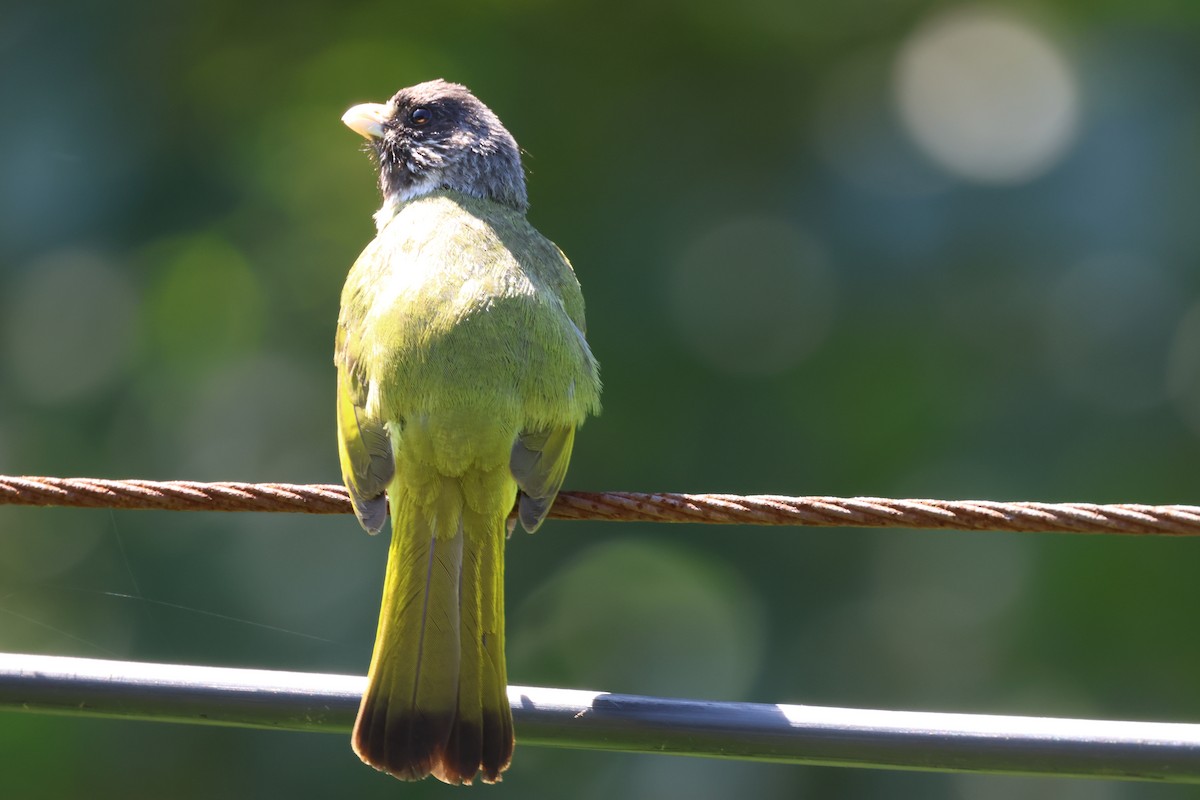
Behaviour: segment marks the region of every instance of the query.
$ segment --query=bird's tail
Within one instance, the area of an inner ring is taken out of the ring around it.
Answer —
[[[368,679],[353,735],[353,748],[363,761],[400,779],[415,780],[431,775],[449,784],[470,784],[479,772],[486,783],[496,782],[510,761],[514,743],[504,658],[503,555],[507,510],[500,501],[494,511],[481,511],[478,503],[464,503],[462,479],[439,478],[433,491],[408,492],[395,481],[390,490],[393,526],[380,619]],[[419,504],[412,499],[417,494],[433,501]]]

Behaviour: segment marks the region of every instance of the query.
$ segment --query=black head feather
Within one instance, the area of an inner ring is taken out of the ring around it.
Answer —
[[[518,146],[496,115],[464,86],[439,79],[399,90],[388,103],[388,116],[382,125],[382,135],[370,139],[370,146],[379,164],[381,189],[386,206],[415,198],[439,189],[448,189],[506,204],[524,212],[527,206],[527,195]]]

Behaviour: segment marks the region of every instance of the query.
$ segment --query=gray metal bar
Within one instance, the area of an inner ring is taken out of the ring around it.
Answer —
[[[1200,782],[1200,724],[1109,721],[853,709],[808,706],[692,701],[582,691],[512,686],[509,690],[519,742],[524,744],[637,752],[650,752],[806,764]],[[194,723],[348,733],[366,680],[351,676],[155,664],[0,653],[0,710],[111,716]]]

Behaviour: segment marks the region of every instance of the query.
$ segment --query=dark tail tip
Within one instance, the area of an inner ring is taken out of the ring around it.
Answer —
[[[365,697],[352,735],[352,747],[362,761],[401,780],[416,781],[431,775],[448,784],[469,786],[480,772],[483,783],[497,783],[510,762],[513,748],[511,712],[506,706],[501,713],[485,713],[482,726],[477,722],[459,719],[455,713],[431,714],[409,709],[388,713],[384,706],[368,702]]]
[[[388,714],[386,704],[369,703],[364,700],[352,735],[352,747],[361,760],[377,769],[388,773],[401,780],[419,780],[431,774],[437,761],[451,721],[448,714],[439,719],[430,715],[413,712],[404,715]]]
[[[501,780],[500,773],[509,767],[514,747],[514,736],[511,710],[507,703],[496,712],[485,708],[483,719],[483,733],[480,769],[483,773],[484,783],[495,783]]]

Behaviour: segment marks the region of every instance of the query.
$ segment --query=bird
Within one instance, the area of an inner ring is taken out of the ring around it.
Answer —
[[[497,783],[512,759],[514,738],[506,671],[503,574],[505,545],[517,522],[530,534],[541,525],[564,481],[578,426],[600,410],[600,369],[585,336],[584,299],[572,266],[561,250],[527,221],[528,200],[520,149],[496,115],[465,86],[439,79],[401,89],[387,102],[354,105],[341,120],[362,137],[377,166],[382,205],[374,216],[377,233],[351,266],[342,292],[335,344],[338,453],[343,480],[361,526],[373,535],[383,528],[390,512],[391,534],[378,626],[365,690],[352,735],[352,748],[365,763],[405,781],[432,776],[448,784]]]

